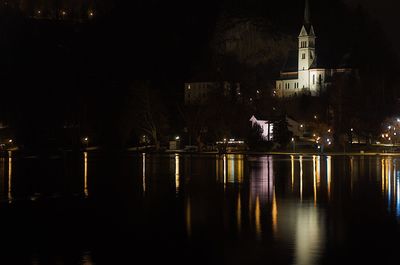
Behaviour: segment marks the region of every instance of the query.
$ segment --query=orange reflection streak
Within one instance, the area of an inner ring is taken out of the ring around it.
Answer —
[[[12,153],[10,150],[8,153],[9,157],[8,162],[8,202],[11,203],[13,199],[12,194]]]
[[[278,212],[276,198],[275,187],[273,193],[272,210],[272,223],[273,233],[276,234],[277,232],[277,224]]]
[[[242,225],[241,216],[241,196],[239,192],[238,196],[237,209],[237,228],[239,233],[241,230],[241,223]]]
[[[261,224],[260,203],[258,195],[256,198],[255,215],[255,225],[256,235],[259,240],[261,237]]]
[[[243,155],[238,155],[237,166],[237,177],[238,183],[243,183],[244,173],[244,162]]]
[[[85,197],[88,197],[88,190],[87,169],[88,163],[87,165],[88,161],[88,153],[86,152],[84,152],[84,193]]]
[[[191,214],[191,204],[190,197],[187,198],[186,207],[186,228],[187,236],[190,237],[191,237],[192,231]]]

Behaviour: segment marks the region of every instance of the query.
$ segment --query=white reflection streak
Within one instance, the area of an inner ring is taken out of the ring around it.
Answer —
[[[224,189],[226,188],[227,174],[227,163],[226,156],[224,153],[223,158],[223,173],[224,185]]]
[[[313,188],[314,202],[314,206],[316,206],[316,179],[316,156],[313,156]]]
[[[294,187],[294,157],[295,156],[291,155],[291,189],[293,193]]]
[[[300,169],[300,199],[302,202],[303,194],[303,156],[301,156],[299,157]]]
[[[391,166],[389,162],[389,159],[387,160],[388,164],[388,204],[390,209],[392,205],[391,204],[391,198],[392,194],[391,189],[392,184],[391,183]]]
[[[328,195],[328,199],[330,199],[331,193],[331,156],[328,156],[327,159],[327,183]]]
[[[12,203],[13,198],[12,195],[12,153],[10,150],[8,153],[9,156],[8,161],[8,202],[11,203]]]
[[[322,213],[317,208],[305,206],[301,206],[297,210],[296,222],[295,245],[295,265],[309,265],[316,264],[318,256],[318,253],[321,253],[321,250],[324,245],[324,228],[320,218]]]
[[[143,190],[143,194],[145,194],[146,190],[146,154],[144,153],[142,153],[142,182]]]
[[[396,214],[399,218],[400,214],[400,177],[398,174],[397,176],[397,190],[396,205],[397,203],[396,207],[398,208],[396,210]]]
[[[179,154],[176,154],[175,157],[175,182],[176,194],[180,193],[179,192],[180,184],[180,179],[179,181],[180,175],[179,169],[180,159]]]
[[[88,161],[88,153],[86,152],[84,152],[84,193],[85,197],[88,197],[88,182],[87,177],[88,177],[87,173]]]
[[[382,159],[381,162],[381,175],[382,193],[384,196],[385,192],[385,166],[384,159]]]

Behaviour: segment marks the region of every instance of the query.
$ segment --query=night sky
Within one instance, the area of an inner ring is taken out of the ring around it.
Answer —
[[[400,23],[400,17],[398,16],[398,12],[400,8],[400,2],[396,0],[344,0],[352,5],[360,5],[367,9],[370,14],[380,22],[385,31],[389,39],[393,42],[393,46],[400,55],[400,36],[398,33],[398,27]]]

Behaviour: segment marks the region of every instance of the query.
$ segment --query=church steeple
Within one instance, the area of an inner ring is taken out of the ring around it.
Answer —
[[[305,0],[305,4],[304,17],[304,25],[310,25],[311,23],[310,13],[309,0]]]
[[[309,0],[305,0],[304,20],[299,37],[298,62],[299,80],[300,88],[304,88],[306,89],[310,88],[310,82],[309,71],[312,65],[316,65],[317,60],[316,56],[315,47],[316,36],[313,27],[311,23],[310,15],[310,11]]]

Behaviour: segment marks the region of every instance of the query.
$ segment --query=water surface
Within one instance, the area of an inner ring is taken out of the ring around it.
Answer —
[[[179,264],[336,264],[345,262],[385,264],[397,263],[397,252],[400,245],[399,229],[400,211],[400,157],[362,156],[259,156],[237,155],[178,155],[122,154],[107,156],[91,153],[82,153],[76,155],[66,154],[50,157],[24,157],[15,153],[0,159],[0,221],[3,254],[0,258],[1,264],[107,264],[159,263],[159,259]]]

